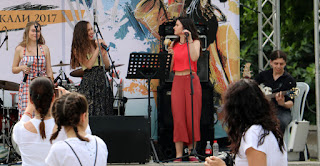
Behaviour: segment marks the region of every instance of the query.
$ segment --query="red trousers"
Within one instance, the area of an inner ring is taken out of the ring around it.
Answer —
[[[173,139],[174,142],[178,142],[181,141],[187,144],[187,145],[192,144],[192,109],[190,81],[190,75],[178,76],[180,75],[175,75],[173,81],[171,93],[171,104],[173,119],[174,126]],[[193,74],[194,77],[193,82],[193,87],[194,91],[193,98],[193,105],[194,137],[194,142],[200,141],[200,123],[202,103],[202,90],[199,78],[196,74]]]

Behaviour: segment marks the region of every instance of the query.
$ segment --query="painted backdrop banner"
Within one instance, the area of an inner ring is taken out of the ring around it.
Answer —
[[[0,6],[0,42],[4,40],[6,34],[4,29],[8,29],[8,51],[5,43],[0,49],[0,80],[11,81],[19,84],[23,78],[22,73],[14,74],[11,71],[15,48],[22,40],[25,25],[30,21],[37,21],[43,26],[41,31],[50,50],[52,66],[62,62],[67,64],[70,63],[70,53],[74,26],[80,20],[86,20],[92,23],[94,22],[93,12],[95,8],[97,22],[101,31],[103,38],[110,47],[109,53],[115,64],[123,64],[116,68],[120,78],[114,78],[113,83],[115,96],[118,89],[116,85],[122,82],[123,86],[123,95],[128,98],[125,114],[128,116],[133,115],[147,115],[147,85],[146,80],[140,79],[126,79],[129,58],[130,52],[143,52],[158,53],[160,46],[159,26],[173,18],[181,16],[186,14],[194,19],[196,22],[208,25],[207,46],[206,50],[210,52],[210,80],[214,85],[214,92],[220,96],[224,92],[229,83],[236,81],[240,78],[239,48],[239,0],[231,0],[225,1],[213,0],[211,1],[205,0],[100,0],[26,0],[2,0]],[[157,116],[156,103],[158,80],[151,80],[152,131],[152,135],[156,137],[156,128]],[[69,66],[52,67],[55,78],[63,71],[77,86],[80,82],[81,78],[69,76],[71,71]],[[17,93],[17,92],[5,90],[3,100],[6,107],[12,106],[10,93]],[[217,119],[221,119],[220,112]]]

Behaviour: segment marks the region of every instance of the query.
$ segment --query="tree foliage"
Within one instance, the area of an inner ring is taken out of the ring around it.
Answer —
[[[281,50],[285,51],[288,55],[287,66],[287,70],[298,82],[305,82],[309,84],[310,90],[307,99],[307,105],[310,106],[305,108],[304,118],[314,124],[315,124],[316,120],[315,112],[316,108],[315,101],[315,87],[314,40],[313,2],[314,1],[303,1],[281,0],[280,3],[280,8]],[[258,10],[258,0],[240,0],[241,5],[240,6],[240,55],[242,64],[248,62],[252,63],[252,69],[254,75],[258,73],[258,13],[252,9]],[[264,51],[268,56],[274,48],[270,45],[266,45]],[[263,12],[269,14],[271,13],[271,5],[264,7]],[[271,27],[268,31],[267,26],[266,30],[264,29],[267,33],[271,33]],[[250,10],[246,7],[252,8]]]

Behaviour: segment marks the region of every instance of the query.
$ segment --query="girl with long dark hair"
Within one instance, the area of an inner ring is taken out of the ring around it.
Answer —
[[[224,104],[225,118],[225,123],[228,128],[228,136],[230,143],[231,154],[232,152],[235,156],[235,162],[237,166],[251,166],[255,165],[260,166],[287,166],[287,153],[283,139],[283,135],[280,129],[279,121],[275,114],[275,110],[266,98],[254,80],[246,79],[241,79],[240,81],[236,82],[228,88],[223,100]],[[221,166],[226,164],[222,160],[214,156],[206,158],[205,166]]]
[[[108,86],[108,80],[104,69],[102,63],[104,64],[107,69],[110,65],[109,59],[106,50],[101,47],[97,47],[97,42],[94,38],[94,32],[92,27],[90,23],[86,21],[79,21],[75,26],[73,36],[71,52],[71,61],[70,59],[71,67],[74,69],[81,66],[84,71],[84,75],[82,79],[79,87],[78,92],[86,96],[89,104],[89,115],[96,115],[100,116],[109,115],[113,115],[113,95],[110,86]],[[98,43],[106,45],[104,41],[100,39]],[[102,59],[99,60],[99,50],[101,50],[102,56],[101,54]]]
[[[171,68],[175,74],[173,81],[171,95],[172,111],[174,126],[173,141],[175,142],[176,154],[177,159],[174,161],[177,162],[182,161],[183,149],[184,144],[187,145],[190,153],[197,141],[200,141],[200,124],[202,101],[202,91],[199,78],[196,73],[197,71],[197,61],[200,55],[201,49],[199,38],[195,25],[192,20],[188,18],[181,17],[176,20],[174,28],[174,33],[178,38],[173,42],[169,48],[169,53],[173,54],[173,60],[172,58]],[[190,72],[192,72],[193,80],[193,104],[191,99],[190,76]],[[192,162],[196,162],[198,161],[193,155],[188,158]],[[190,55],[191,71],[190,71],[188,50],[190,51]],[[194,128],[194,141],[193,139],[192,128]],[[193,119],[192,116],[192,103],[193,105]],[[192,119],[194,124],[192,127]]]
[[[49,78],[43,77],[38,77],[31,81],[29,88],[30,104],[26,109],[19,122],[14,126],[13,133],[13,139],[17,144],[21,153],[22,161],[22,166],[41,166],[45,165],[44,160],[48,153],[51,146],[49,139],[54,130],[56,130],[54,120],[51,115],[51,111],[50,107],[52,102],[54,99],[54,87],[53,82]],[[65,139],[66,135],[61,134],[61,138],[60,136],[59,139]],[[32,114],[36,115],[32,118]]]

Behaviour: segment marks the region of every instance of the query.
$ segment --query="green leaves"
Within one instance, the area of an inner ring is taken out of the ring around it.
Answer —
[[[311,109],[315,109],[315,73],[314,54],[313,9],[313,1],[303,1],[281,0],[280,3],[280,17],[281,39],[281,49],[288,54],[287,65],[287,71],[298,81],[309,83],[310,89],[307,100],[307,101]],[[247,62],[252,63],[251,67],[255,76],[258,71],[258,15],[256,12],[241,6],[240,13],[240,49],[241,65]],[[305,108],[304,118],[310,121],[314,125],[316,120],[314,113]],[[241,3],[254,9],[258,8],[257,0],[240,0]],[[273,49],[271,45],[267,45],[264,49],[264,51],[268,56]],[[272,8],[267,6],[262,10],[266,13],[270,14]]]

